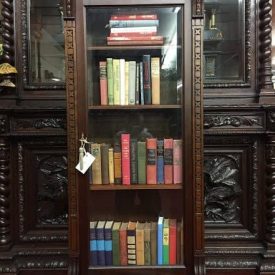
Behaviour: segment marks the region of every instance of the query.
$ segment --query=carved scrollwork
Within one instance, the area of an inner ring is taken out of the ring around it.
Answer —
[[[240,160],[238,156],[226,155],[228,156],[207,156],[205,159],[204,171],[205,185],[205,217],[206,221],[217,222],[235,223],[240,221],[240,198],[241,188],[239,182],[239,178]]]
[[[234,127],[236,128],[246,126],[252,127],[253,126],[263,126],[263,123],[260,117],[246,117],[242,116],[218,115],[206,115],[204,119],[204,128],[207,129],[222,127]]]
[[[1,116],[0,114],[0,134],[2,134],[6,132],[7,130],[7,118],[5,116]]]
[[[203,11],[204,13],[203,6],[203,1],[201,0],[196,0],[191,2],[193,2],[193,17],[203,17]]]
[[[62,118],[46,118],[44,119],[39,119],[34,121],[33,124],[34,128],[38,129],[47,128],[59,128],[66,129],[66,120]]]
[[[13,16],[13,0],[1,0],[2,6],[2,14],[3,18],[2,23],[2,30],[3,30],[1,34],[3,39],[3,60],[11,64],[14,64],[14,38],[13,33],[14,35]]]

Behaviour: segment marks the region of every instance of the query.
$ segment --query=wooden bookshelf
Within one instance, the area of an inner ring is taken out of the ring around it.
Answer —
[[[120,190],[179,190],[183,188],[182,185],[176,184],[164,184],[148,185],[144,184],[126,185],[93,185],[91,184],[89,188],[90,188],[91,191],[103,190],[107,191]]]
[[[179,45],[166,44],[164,45],[125,45],[117,46],[119,45],[114,46],[110,46],[106,45],[102,46],[88,46],[87,49],[89,51],[112,51],[131,50],[159,50],[173,47],[174,48],[181,49],[181,46]]]
[[[122,105],[108,105],[102,106],[104,105],[95,106],[91,106],[91,105],[87,108],[90,110],[107,110],[105,111],[112,110],[148,110],[153,109],[151,110],[158,109],[179,109],[183,106],[179,105]]]

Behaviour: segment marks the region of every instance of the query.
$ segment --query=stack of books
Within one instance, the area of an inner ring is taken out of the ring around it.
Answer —
[[[139,265],[176,265],[183,264],[183,223],[179,222],[175,219],[171,219],[159,217],[157,222],[132,222],[96,221],[90,221],[90,264],[93,266],[116,266]]]
[[[141,141],[131,137],[129,133],[122,133],[120,138],[116,139],[113,145],[107,144],[91,143],[91,154],[96,158],[91,167],[92,173],[91,183],[94,185],[101,184],[121,184],[125,185],[138,184],[182,184],[182,140],[169,138],[160,139],[154,138],[147,138],[146,141]]]
[[[163,41],[163,36],[157,35],[157,29],[159,25],[159,21],[156,14],[122,14],[120,15],[112,15],[109,21],[110,34],[107,38],[107,45],[162,45],[164,40]]]
[[[161,103],[160,92],[160,57],[152,57],[148,54],[144,54],[139,59],[140,61],[120,59],[108,58],[99,62],[100,82],[100,105],[134,105],[141,104],[139,105],[150,104],[157,105]]]

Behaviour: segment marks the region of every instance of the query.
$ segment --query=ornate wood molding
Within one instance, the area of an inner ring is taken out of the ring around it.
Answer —
[[[203,18],[204,14],[204,8],[203,1],[201,0],[193,0],[192,2],[193,6],[192,8],[193,16],[194,18],[198,17]]]
[[[198,232],[195,237],[194,245],[196,266],[195,268],[198,275],[205,274],[204,261],[203,257],[201,257],[204,250],[204,207],[203,203],[204,199],[203,170],[203,141],[203,90],[202,69],[203,45],[202,47],[203,39],[203,20],[199,19],[195,19],[192,23],[193,56],[192,60],[193,64],[193,85],[192,89],[193,99],[193,114],[194,118],[193,123],[193,135],[194,139],[193,150],[194,161],[193,165],[194,173],[195,194],[194,203],[195,216],[194,225],[194,232]]]
[[[2,35],[3,41],[3,58],[4,62],[7,62],[13,65],[14,63],[14,38],[13,11],[13,0],[1,0],[2,6],[2,15],[3,17],[2,26],[3,31],[1,35]]]
[[[75,21],[67,19],[65,22],[65,45],[66,67],[66,75],[67,83],[66,81],[67,101],[67,116],[68,128],[69,130],[67,135],[68,141],[68,174],[69,184],[68,188],[69,200],[69,234],[74,236],[74,238],[70,237],[69,247],[70,251],[70,264],[72,263],[74,265],[69,267],[70,272],[69,273],[73,275],[78,275],[75,273],[78,269],[79,242],[78,239],[79,233],[78,208],[79,208],[77,199],[78,195],[77,180],[75,166],[77,162],[77,153],[76,149],[78,144],[77,129],[77,125],[76,121],[77,117],[77,111],[75,102],[77,101],[76,86],[77,88],[76,77],[77,72],[75,70],[76,66],[75,61],[76,52],[75,41]]]
[[[65,16],[67,17],[71,17],[73,12],[72,11],[72,0],[65,0]]]
[[[0,250],[10,245],[11,241],[11,235],[10,212],[10,182],[9,173],[10,167],[9,169],[10,161],[10,149],[8,141],[4,138],[0,138]]]

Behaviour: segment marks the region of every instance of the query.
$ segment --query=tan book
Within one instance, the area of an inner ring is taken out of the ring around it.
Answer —
[[[137,265],[144,265],[145,261],[144,260],[144,230],[145,224],[143,223],[139,223],[138,221],[136,228],[136,253]]]
[[[127,251],[128,265],[136,265],[136,224],[138,223],[129,221],[127,229]]]
[[[91,146],[91,153],[95,158],[95,159],[92,165],[92,184],[102,184],[102,180],[101,163],[101,153],[100,144],[96,143],[92,143]]]
[[[157,105],[160,104],[160,58],[158,57],[152,57],[151,60],[151,69],[152,95],[152,103],[153,105]]]
[[[114,184],[114,159],[113,148],[109,148],[108,152],[109,162],[109,182],[110,184]]]

